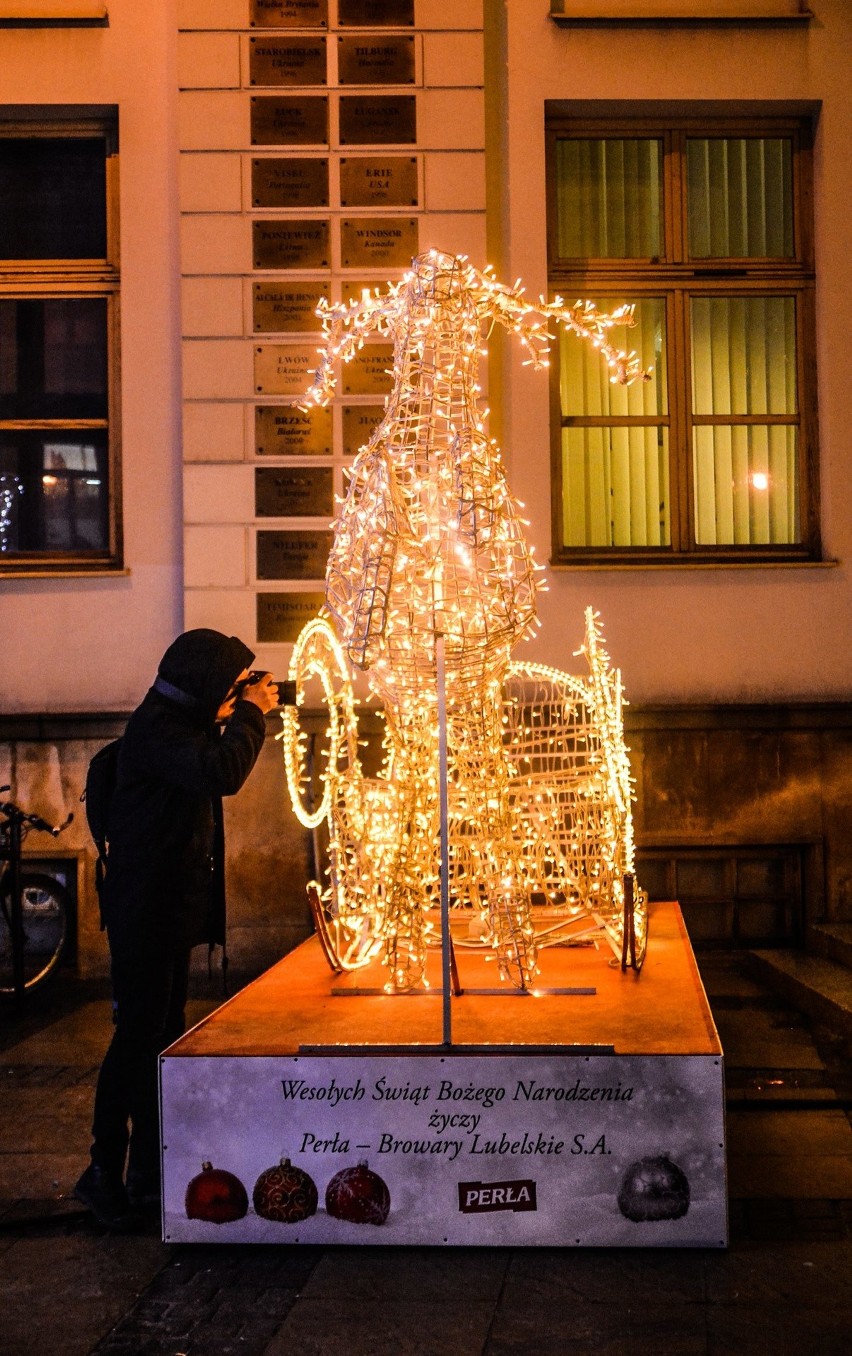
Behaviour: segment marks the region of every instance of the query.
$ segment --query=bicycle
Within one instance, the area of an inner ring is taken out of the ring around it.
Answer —
[[[71,813],[62,825],[53,826],[37,815],[30,814],[14,803],[0,801],[0,865],[5,864],[0,871],[0,999],[12,997],[20,1003],[27,992],[43,984],[56,970],[67,944],[71,915],[71,901],[67,890],[58,880],[46,874],[22,869],[22,844],[32,830],[46,832],[56,837],[74,820]],[[0,793],[10,790],[10,786],[0,786]]]

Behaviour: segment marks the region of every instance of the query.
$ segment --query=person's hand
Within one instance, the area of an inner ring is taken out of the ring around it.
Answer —
[[[255,683],[246,686],[240,695],[242,700],[253,702],[264,713],[275,709],[279,705],[277,685],[274,681],[271,674],[266,673]]]

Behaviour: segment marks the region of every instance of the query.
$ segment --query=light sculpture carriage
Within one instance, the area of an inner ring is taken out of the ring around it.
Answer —
[[[501,977],[522,991],[534,987],[540,947],[599,935],[608,939],[623,965],[641,966],[645,947],[645,897],[634,889],[630,770],[622,733],[620,680],[603,648],[597,616],[587,609],[584,647],[589,673],[581,678],[531,664],[511,663],[511,648],[536,625],[537,570],[494,443],[486,437],[476,373],[486,328],[500,322],[520,339],[534,367],[546,366],[552,319],[596,346],[618,382],[641,376],[637,359],[609,343],[611,327],[631,323],[629,307],[606,315],[590,303],[529,303],[519,286],[506,287],[462,258],[431,251],[418,257],[403,281],[347,304],[319,303],[326,340],[307,404],[326,404],[334,392],[335,363],[352,360],[371,332],[393,338],[393,386],[383,418],[355,459],[329,554],[324,613],[305,627],[294,648],[290,671],[298,703],[285,711],[283,737],[288,784],[296,813],[308,827],[328,826],[328,876],[311,887],[318,929],[333,968],[354,969],[382,956],[389,990],[406,991],[424,984],[428,949],[440,943],[441,882],[452,909],[455,945],[482,948],[495,958]],[[384,763],[376,777],[363,773],[352,675],[364,670],[384,721]],[[299,710],[312,681],[320,686],[328,723],[318,805]]]

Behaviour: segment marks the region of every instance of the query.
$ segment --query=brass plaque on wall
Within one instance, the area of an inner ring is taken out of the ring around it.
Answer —
[[[328,161],[324,158],[287,158],[269,157],[252,159],[252,199],[254,207],[326,207],[329,203],[329,182]]]
[[[312,95],[291,96],[272,95],[268,96],[252,96],[250,104],[251,145],[295,145],[328,143],[328,97]]]
[[[256,547],[257,561],[257,578],[261,580],[320,580],[324,578],[333,535],[331,530],[258,530]]]
[[[318,356],[315,348],[278,344],[256,345],[254,352],[254,376],[256,393],[263,394],[302,395],[313,379],[313,374],[318,364]]]
[[[257,517],[330,517],[333,512],[333,487],[331,467],[261,467],[255,469],[255,511]]]
[[[252,27],[327,27],[328,19],[328,0],[251,0],[250,13],[250,23]]]
[[[377,425],[384,416],[385,410],[383,405],[344,405],[342,410],[343,454],[353,457],[370,439]]]
[[[350,268],[407,267],[418,252],[418,221],[414,218],[343,218],[341,222],[341,263],[343,267]]]
[[[338,80],[341,85],[402,85],[415,83],[415,54],[413,37],[408,36],[378,37],[338,37]]]
[[[257,456],[330,455],[332,451],[332,414],[329,408],[311,410],[309,414],[289,405],[258,405],[255,410],[255,451]]]
[[[250,85],[274,86],[325,85],[327,77],[326,39],[323,35],[313,38],[275,39],[271,38],[251,37],[249,42]]]
[[[338,21],[341,26],[400,27],[414,25],[414,0],[338,0]]]
[[[270,220],[256,220],[252,222],[253,259],[255,269],[285,269],[290,268],[313,269],[328,267],[330,256],[330,224],[328,220],[286,220],[278,218]]]
[[[325,600],[324,592],[302,592],[298,593],[257,593],[257,642],[262,643],[294,643],[304,626],[317,616]]]
[[[342,373],[342,390],[345,395],[376,394],[386,394],[390,392],[393,381],[392,373],[393,365],[393,346],[389,344],[367,344],[350,363],[344,365]]]
[[[416,144],[416,95],[341,95],[340,100],[340,145]]]
[[[267,281],[253,283],[253,328],[255,332],[301,332],[317,330],[321,327],[319,318],[314,314],[320,294],[314,285],[303,283],[283,283]]]
[[[372,157],[342,157],[340,163],[340,198],[342,207],[393,206],[416,206],[418,201],[417,160],[414,156]]]

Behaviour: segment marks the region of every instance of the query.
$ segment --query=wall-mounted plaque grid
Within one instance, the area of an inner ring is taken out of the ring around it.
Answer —
[[[336,501],[346,492],[345,471],[381,421],[392,382],[392,346],[373,340],[340,375],[332,406],[302,412],[297,406],[316,363],[321,326],[315,310],[321,296],[346,303],[401,277],[414,256],[429,245],[485,260],[484,86],[482,4],[466,4],[462,15],[420,0],[240,0],[212,6],[201,0],[183,0],[180,31],[185,347],[185,460],[194,467],[186,482],[186,625],[225,625],[260,647],[259,662],[282,666],[276,647],[289,645],[319,607]]]

